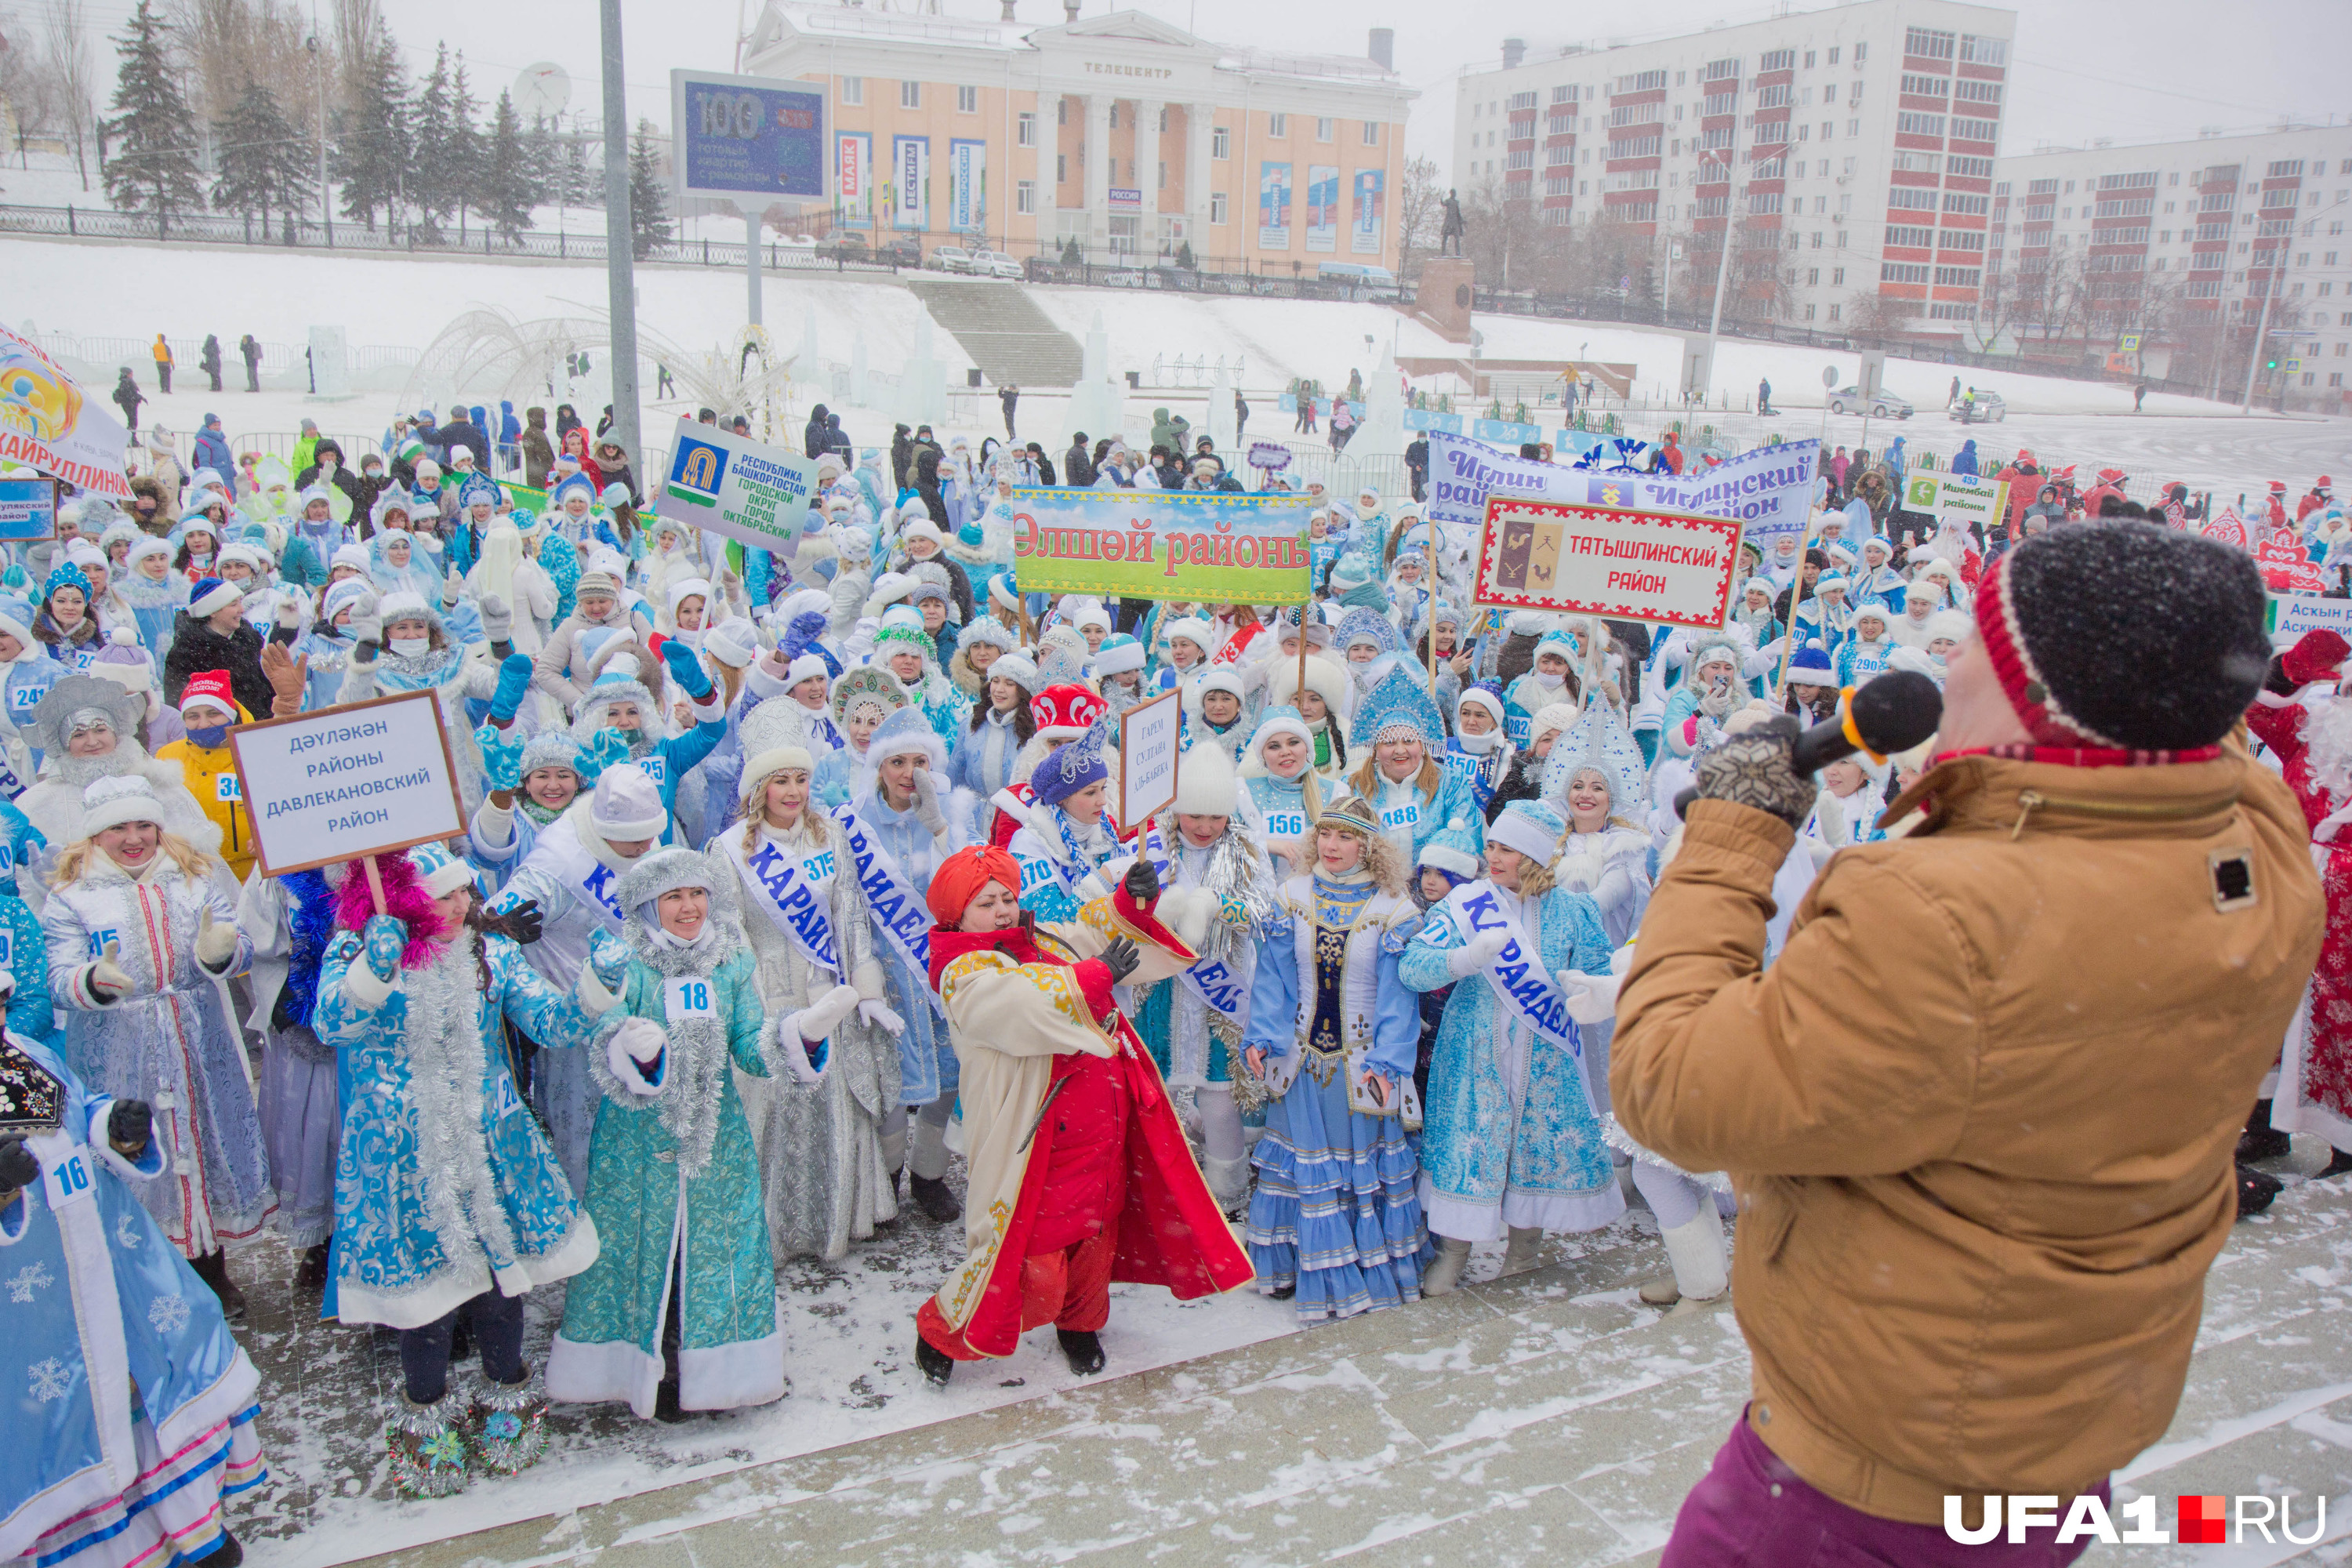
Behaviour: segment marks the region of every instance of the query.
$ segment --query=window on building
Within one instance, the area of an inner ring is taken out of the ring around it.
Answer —
[[[1816,55],[1814,50],[1806,50],[1803,57],[1803,65],[1806,69],[1813,68],[1816,64]]]
[[[1268,136],[1277,139],[1287,138],[1287,113],[1275,112],[1268,115]]]
[[[1230,157],[1230,130],[1226,127],[1220,126],[1213,129],[1211,140],[1211,154],[1213,159],[1224,160]]]
[[[1018,146],[1030,147],[1036,145],[1036,116],[1031,112],[1022,112],[1016,118],[1016,138]]]
[[[1228,204],[1226,192],[1213,192],[1210,198],[1210,220],[1213,225],[1222,226],[1227,223]]]
[[[1108,122],[1108,128],[1115,131],[1120,127],[1120,105],[1118,100],[1114,100],[1109,103]]]
[[[1036,191],[1035,183],[1032,181],[1021,181],[1016,183],[1015,196],[1015,212],[1021,215],[1034,215],[1036,210]]]
[[[1379,145],[1379,122],[1366,120],[1361,126],[1361,143],[1368,147],[1375,147]]]
[[[902,109],[916,110],[921,107],[921,82],[902,79],[900,100]]]
[[[861,77],[849,76],[839,79],[838,101],[845,106],[863,106],[863,80]]]
[[[1833,47],[1827,50],[1826,63],[1831,66],[1834,66],[1840,63],[1841,49]]]
[[[1316,141],[1322,142],[1330,142],[1334,136],[1334,120],[1329,117],[1318,117],[1316,121]]]
[[[1859,119],[1850,119],[1847,123],[1847,136],[1852,137],[1858,137],[1861,133],[1861,123]]]
[[[1823,237],[1822,231],[1813,231],[1810,237],[1810,247],[1817,250],[1822,247]]]
[[[1170,126],[1168,107],[1163,104],[1158,111],[1157,121],[1157,130],[1163,134],[1169,131]]]
[[[1066,96],[1056,99],[1056,125],[1067,125],[1070,100]]]
[[[1168,164],[1164,159],[1157,163],[1157,189],[1165,190],[1168,184]]]
[[[1827,320],[1833,321],[1841,321],[1842,306],[1836,303],[1832,303],[1828,306]]]
[[[1853,62],[1859,69],[1866,60],[1866,41],[1858,41],[1853,47]]]
[[[979,90],[976,86],[960,85],[957,89],[957,110],[961,113],[977,113],[979,110]]]
[[[1067,155],[1057,153],[1055,160],[1057,185],[1067,183]]]

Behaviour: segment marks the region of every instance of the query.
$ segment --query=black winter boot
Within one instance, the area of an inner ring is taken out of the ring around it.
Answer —
[[[2292,1146],[2289,1135],[2271,1125],[2272,1100],[2259,1100],[2255,1105],[2237,1144],[2235,1158],[2240,1164],[2283,1157],[2289,1153]]]
[[[1057,1340],[1073,1372],[1082,1376],[1090,1376],[1103,1370],[1106,1359],[1096,1332],[1056,1329]]]
[[[2237,1217],[2241,1219],[2265,1212],[2284,1188],[2284,1183],[2267,1173],[2240,1163],[2236,1168],[2237,1181]]]
[[[920,1336],[919,1331],[916,1351],[916,1361],[926,1380],[931,1386],[943,1389],[950,1384],[955,1366],[954,1361]]]
[[[908,1183],[911,1199],[926,1216],[934,1223],[944,1224],[960,1218],[962,1212],[961,1205],[944,1178],[933,1179],[910,1174]]]
[[[226,1276],[225,1252],[215,1251],[188,1260],[192,1269],[215,1295],[225,1318],[232,1321],[241,1321],[246,1314],[247,1303],[242,1292]]]

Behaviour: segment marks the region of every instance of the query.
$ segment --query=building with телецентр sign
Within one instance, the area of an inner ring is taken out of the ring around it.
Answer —
[[[1027,257],[1059,257],[1071,241],[1094,264],[1164,265],[1186,247],[1203,268],[1311,272],[1324,260],[1395,269],[1404,116],[1416,94],[1391,68],[1388,30],[1374,29],[1369,56],[1296,54],[1211,42],[1137,9],[1077,19],[1074,4],[1055,26],[1024,25],[1015,11],[1051,0],[1003,0],[1001,22],[771,0],[744,47],[743,71],[824,87],[837,231],[862,232],[877,247],[897,238]]]

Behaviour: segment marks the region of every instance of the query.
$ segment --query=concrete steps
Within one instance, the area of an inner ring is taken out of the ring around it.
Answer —
[[[936,321],[954,336],[992,385],[1066,389],[1079,378],[1082,357],[1079,342],[1056,326],[1037,308],[1019,284],[1003,280],[961,279],[950,277],[906,275],[903,281],[923,302]]]

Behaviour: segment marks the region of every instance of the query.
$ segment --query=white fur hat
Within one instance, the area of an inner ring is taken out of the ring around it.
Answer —
[[[437,619],[420,595],[412,590],[399,589],[382,596],[377,607],[381,624],[387,628],[401,619]]]
[[[1001,676],[1013,680],[1024,691],[1033,694],[1041,688],[1041,678],[1036,664],[1025,656],[1016,651],[1002,654],[990,667],[987,674],[990,680]]]
[[[656,838],[668,827],[669,818],[658,788],[644,771],[630,763],[605,768],[595,785],[590,811],[590,825],[607,840],[625,842]]]
[[[1179,780],[1173,808],[1178,814],[1211,816],[1232,816],[1238,800],[1238,778],[1223,747],[1213,743],[1196,743],[1182,752],[1179,762]]]
[[[937,545],[944,545],[946,537],[938,525],[925,514],[918,514],[901,529],[900,537],[902,542],[917,539],[927,540]],[[918,503],[910,500],[901,513],[902,517]]]
[[[1097,678],[1142,669],[1145,661],[1143,646],[1132,637],[1122,639],[1118,646],[1113,646],[1108,641],[1091,661],[1092,671]]]
[[[756,627],[751,620],[739,616],[729,618],[709,628],[704,636],[702,651],[715,660],[735,669],[747,668],[761,652]]]
[[[821,655],[812,652],[803,654],[791,661],[784,682],[788,689],[813,678],[823,677],[830,679],[830,669]]]
[[[164,812],[147,778],[134,773],[92,781],[83,791],[84,819],[83,827],[86,836],[94,836],[101,829],[131,822],[151,822],[162,826]]]

